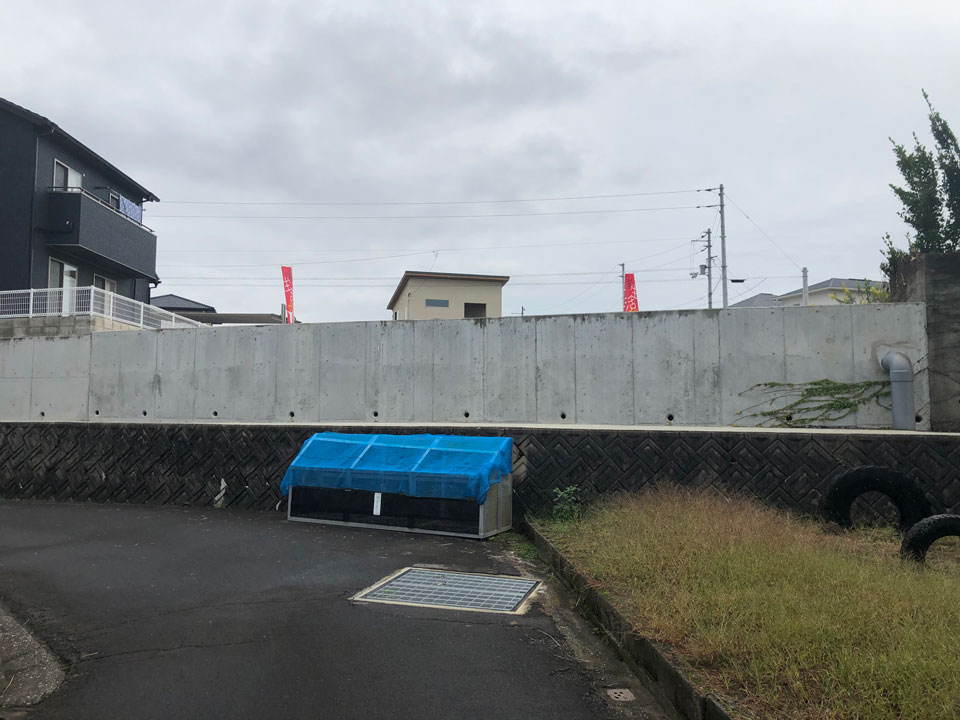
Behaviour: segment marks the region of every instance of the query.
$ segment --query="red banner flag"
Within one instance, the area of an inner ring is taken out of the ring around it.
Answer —
[[[283,282],[285,297],[286,315],[284,322],[288,324],[294,323],[293,285],[292,271],[292,267],[288,266],[281,266]]]
[[[624,274],[624,312],[635,312],[639,311],[635,280],[635,274]]]

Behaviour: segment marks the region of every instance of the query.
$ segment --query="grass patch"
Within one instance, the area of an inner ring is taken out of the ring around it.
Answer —
[[[521,558],[530,561],[534,561],[538,559],[538,554],[534,545],[523,535],[514,531],[508,531],[492,537],[491,540],[501,546],[504,550],[511,551]]]
[[[670,646],[700,685],[736,701],[744,717],[824,719],[954,719],[960,717],[960,579],[955,552],[947,551],[927,568],[899,560],[899,535],[880,527],[842,534],[744,499],[728,499],[716,494],[665,490],[638,496],[619,496],[588,509],[574,522],[544,522],[543,531],[599,587],[643,635]]]

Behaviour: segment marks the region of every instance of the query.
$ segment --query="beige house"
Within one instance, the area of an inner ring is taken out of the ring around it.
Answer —
[[[507,276],[411,271],[406,270],[387,306],[394,320],[447,319],[498,317],[502,316],[502,287],[510,280]]]

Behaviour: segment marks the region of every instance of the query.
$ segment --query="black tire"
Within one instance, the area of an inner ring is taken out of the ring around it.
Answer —
[[[922,519],[907,531],[902,541],[900,554],[902,558],[914,560],[921,563],[925,561],[927,551],[934,542],[944,537],[951,536],[960,536],[960,515],[948,514],[939,514]]]
[[[900,472],[887,468],[872,466],[863,466],[844,472],[833,479],[829,485],[823,499],[822,513],[827,520],[848,528],[852,526],[851,507],[857,498],[866,492],[879,492],[889,497],[899,511],[899,523],[901,531],[905,531],[932,514],[932,509],[924,493],[918,484]]]

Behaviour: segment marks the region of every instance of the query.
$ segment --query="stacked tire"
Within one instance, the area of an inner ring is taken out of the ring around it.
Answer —
[[[905,533],[901,546],[901,557],[911,559],[921,563],[925,561],[927,552],[933,543],[942,538],[952,536],[960,537],[960,515],[950,514],[938,514],[922,519],[914,525]]]
[[[878,492],[887,496],[898,509],[900,530],[904,533],[900,551],[901,557],[923,563],[931,545],[942,538],[950,536],[960,537],[960,514],[940,514],[934,515],[928,499],[919,484],[902,473],[889,468],[874,466],[864,466],[842,472],[831,481],[824,495],[822,513],[825,519],[846,528],[853,527],[851,512],[854,501],[863,494],[870,492]]]

